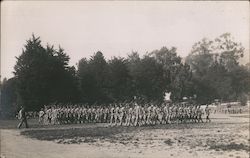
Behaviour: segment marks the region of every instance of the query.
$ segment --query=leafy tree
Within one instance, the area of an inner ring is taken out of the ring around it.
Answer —
[[[214,63],[214,57],[218,56],[216,55],[218,54],[213,54],[214,47],[213,45],[213,41],[210,40],[206,38],[204,38],[199,42],[195,43],[192,48],[191,53],[187,56],[186,61],[186,63],[190,65],[190,66],[194,73],[200,76],[207,74],[209,67],[211,67]]]
[[[107,81],[108,77],[108,65],[103,55],[99,50],[98,52],[93,55],[88,62],[86,59],[81,59],[78,66],[78,76],[80,80],[80,84],[82,93],[83,94],[82,98],[84,98],[85,102],[92,104],[93,103],[103,103],[108,102],[111,100],[108,96],[108,85]]]
[[[109,69],[109,75],[108,79],[109,83],[109,97],[113,99],[111,100],[118,101],[123,101],[130,100],[133,98],[132,89],[131,84],[132,86],[132,78],[129,73],[128,64],[128,60],[121,58],[113,57],[115,58],[111,59],[108,63]]]
[[[33,35],[31,39],[28,40],[22,53],[18,58],[17,56],[17,62],[14,68],[15,70],[14,74],[17,81],[17,90],[18,96],[17,103],[25,106],[29,110],[36,110],[40,109],[44,105],[49,104],[53,102],[72,102],[77,101],[77,85],[75,85],[77,80],[74,76],[75,72],[74,68],[68,66],[69,57],[66,54],[63,49],[59,47],[58,51],[53,48],[54,47],[49,45],[45,48],[41,45],[41,41],[39,37],[37,38]]]
[[[249,72],[245,69],[239,65],[239,58],[243,57],[244,48],[242,47],[240,43],[235,42],[233,38],[229,33],[225,33],[214,40],[209,40],[205,38],[201,41],[196,43],[193,47],[191,52],[186,59],[186,63],[190,64],[191,68],[193,72],[193,82],[195,86],[195,93],[197,93],[198,98],[197,98],[199,102],[205,103],[213,101],[215,99],[220,99],[224,101],[229,101],[236,100],[241,96],[249,92],[249,90],[246,90],[244,85],[248,85],[249,81],[247,75]]]
[[[89,71],[89,67],[88,60],[86,58],[82,58],[78,63],[77,78],[78,76],[79,83],[79,87],[81,94],[80,93],[81,102],[88,102],[89,99],[88,94],[88,89],[90,89],[93,81],[91,75]]]
[[[180,66],[179,64],[177,68],[176,66],[176,70],[174,73],[174,77],[172,77],[173,79],[171,82],[170,89],[171,87],[171,99],[175,101],[179,101],[183,99],[183,97],[192,97],[194,94],[194,90],[193,86],[194,84],[192,81],[192,73],[190,70],[190,66],[186,64],[180,63]]]
[[[17,98],[16,89],[16,80],[17,79],[13,78],[7,80],[6,77],[1,84],[0,101],[1,99],[0,106],[0,110],[1,112],[0,117],[6,118],[7,117],[14,117],[18,107],[17,106],[16,102]]]
[[[156,50],[150,53],[155,59],[162,67],[163,70],[162,75],[163,75],[162,82],[162,87],[164,87],[164,93],[167,92],[171,92],[171,96],[170,96],[172,100],[177,101],[181,100],[184,96],[192,96],[193,94],[193,87],[191,77],[192,79],[192,73],[190,70],[190,66],[186,64],[183,64],[181,59],[182,58],[177,55],[177,50],[174,46],[170,49],[166,48],[167,47],[163,47],[159,50]]]
[[[146,55],[146,56],[143,57],[137,67],[137,72],[135,75],[136,80],[137,84],[138,92],[137,96],[139,96],[143,98],[147,101],[162,101],[165,93],[164,81],[163,74],[163,67],[152,57]]]
[[[138,52],[131,52],[133,53],[129,54],[127,58],[128,62],[128,66],[129,74],[131,77],[131,84],[130,86],[132,90],[131,93],[131,95],[136,96],[140,93],[138,87],[139,82],[137,78],[138,74],[137,76],[139,70],[138,69],[138,65],[140,64],[141,60],[139,55]]]
[[[227,70],[231,71],[231,69],[232,69],[239,65],[239,59],[243,57],[245,48],[240,44],[242,43],[235,42],[233,37],[232,37],[230,33],[225,33],[215,39],[214,44],[215,42],[215,47],[214,52],[216,52],[216,54],[220,54],[220,60],[221,64],[223,64]]]

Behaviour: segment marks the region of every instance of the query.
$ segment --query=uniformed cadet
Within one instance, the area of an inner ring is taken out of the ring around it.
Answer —
[[[39,124],[43,124],[44,122],[44,117],[45,113],[43,107],[39,112]]]
[[[152,123],[151,120],[152,114],[151,113],[152,109],[151,111],[152,105],[152,104],[148,106],[146,110],[147,110],[147,122],[146,120],[147,125],[150,125]]]
[[[110,125],[113,125],[114,121],[115,113],[115,107],[113,106],[111,106],[110,113]]]
[[[131,103],[128,107],[126,121],[126,126],[128,126],[132,125],[132,120],[133,110],[131,105]]]
[[[135,116],[134,121],[135,119],[134,123],[134,127],[135,126],[139,125],[139,121],[138,123],[139,119],[140,107],[139,106],[136,102],[135,104],[134,110],[135,112]]]
[[[165,104],[163,108],[164,115],[163,118],[165,124],[168,124],[169,122],[169,108],[168,104]]]
[[[119,120],[119,107],[116,103],[115,105],[114,114],[114,118],[115,122],[114,125],[117,125]]]
[[[198,105],[198,108],[197,113],[198,117],[197,121],[200,122],[204,123],[203,122],[202,116],[203,112],[200,105],[199,107]]]
[[[205,109],[206,117],[206,122],[211,122],[211,119],[209,118],[210,114],[210,110],[208,106],[208,104]]]
[[[146,114],[147,109],[146,105],[145,107],[142,107],[142,125],[146,125],[147,117],[147,112]]]
[[[109,112],[109,108],[107,107],[105,107],[104,112],[103,122],[106,123],[107,123],[108,119]]]
[[[119,122],[120,120],[119,125],[121,126],[122,125],[124,120],[123,121],[125,112],[124,105],[123,107],[121,103],[120,105],[120,107],[119,111],[120,109],[119,114],[120,112],[119,117]]]

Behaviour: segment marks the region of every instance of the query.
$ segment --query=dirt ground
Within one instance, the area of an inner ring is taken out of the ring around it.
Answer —
[[[238,114],[231,115],[219,114],[214,114],[211,123],[189,124],[180,124],[160,125],[148,127],[110,127],[105,124],[91,124],[52,126],[38,126],[35,120],[29,120],[31,128],[18,130],[15,127],[17,123],[15,120],[9,121],[0,121],[0,132],[1,144],[0,148],[1,158],[42,158],[46,157],[55,158],[81,158],[85,157],[94,158],[120,157],[124,158],[133,157],[165,157],[187,157],[226,158],[248,158],[250,153],[249,120],[249,115],[245,114],[238,115]]]

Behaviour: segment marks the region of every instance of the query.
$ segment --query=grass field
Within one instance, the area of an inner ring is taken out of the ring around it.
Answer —
[[[44,126],[38,125],[36,120],[28,120],[31,128],[27,129],[16,130],[15,128],[18,122],[16,120],[0,121],[1,133],[1,138],[2,155],[9,157],[85,157],[231,157],[240,158],[249,157],[250,140],[249,135],[249,115],[245,114],[237,115],[229,115],[217,114],[212,116],[212,123],[175,124],[138,127],[110,127],[106,124],[87,124]],[[10,151],[16,151],[15,155]],[[22,151],[22,147],[26,146]],[[12,147],[14,149],[8,149]]]

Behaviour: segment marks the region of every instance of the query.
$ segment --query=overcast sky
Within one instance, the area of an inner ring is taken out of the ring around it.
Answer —
[[[113,56],[125,56],[132,51],[137,51],[142,55],[147,51],[149,52],[155,49],[159,49],[163,46],[171,47],[175,46],[180,56],[185,57],[190,51],[193,44],[205,37],[213,39],[226,32],[230,32],[234,36],[236,41],[241,42],[244,47],[249,51],[249,2],[190,2],[173,2],[169,2],[159,1],[155,2],[143,1],[136,2],[128,1],[123,1],[119,2],[115,1],[90,2],[84,1],[36,1],[17,1],[1,1],[1,71],[2,77],[12,78],[13,68],[16,62],[15,56],[19,56],[26,41],[33,33],[37,36],[40,36],[44,46],[47,43],[55,45],[56,47],[60,44],[71,58],[70,65],[75,65],[79,59],[85,57],[89,58],[95,52],[99,50],[103,52],[105,57],[108,59]]]

